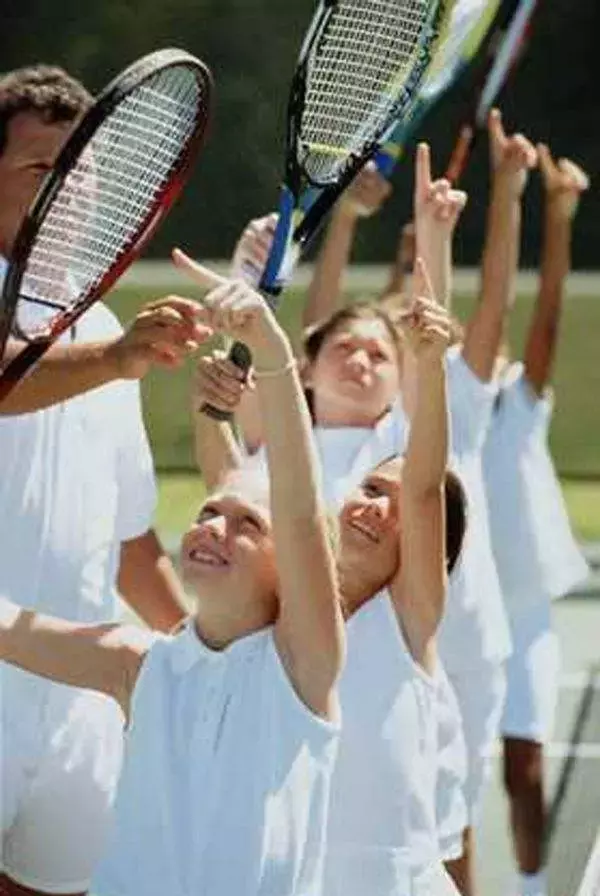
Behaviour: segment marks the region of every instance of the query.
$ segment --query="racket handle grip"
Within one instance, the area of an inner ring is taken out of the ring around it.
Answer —
[[[247,346],[243,343],[239,342],[235,342],[231,347],[228,357],[228,359],[247,375],[252,363],[252,356]],[[205,403],[200,408],[201,412],[210,418],[220,422],[230,422],[233,418],[233,413],[217,408],[209,403]]]

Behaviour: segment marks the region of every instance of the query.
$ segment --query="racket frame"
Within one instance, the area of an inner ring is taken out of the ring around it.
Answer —
[[[29,337],[17,330],[16,337],[28,343],[5,367],[0,374],[0,401],[8,394],[22,377],[57,339],[75,323],[87,309],[113,286],[144,248],[165,216],[181,193],[194,161],[206,137],[210,116],[213,81],[211,72],[203,62],[185,51],[169,48],[149,54],[133,63],[110,82],[83,116],[60,151],[53,167],[43,182],[18,231],[3,285],[0,301],[0,359],[8,338],[14,330],[14,318],[20,295],[20,288],[32,247],[62,185],[95,134],[111,113],[129,95],[162,70],[179,65],[192,67],[196,71],[206,101],[199,109],[196,125],[163,187],[158,192],[148,211],[121,250],[117,259],[87,293],[53,320],[48,333]]]

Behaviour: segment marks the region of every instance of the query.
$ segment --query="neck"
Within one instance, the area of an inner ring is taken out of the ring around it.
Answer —
[[[207,601],[199,600],[194,619],[195,628],[199,636],[206,646],[213,650],[221,650],[225,649],[234,642],[266,627],[269,623],[263,619],[258,618],[256,613],[246,613],[245,608],[233,602],[230,606],[228,601],[219,602],[217,606],[210,606]]]
[[[342,598],[345,618],[349,618],[361,607],[376,595],[380,589],[373,586],[372,583],[362,582],[360,576],[351,571],[346,572],[340,569],[339,574],[340,591]]]

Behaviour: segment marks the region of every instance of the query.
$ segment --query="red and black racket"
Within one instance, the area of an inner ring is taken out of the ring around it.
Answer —
[[[469,114],[460,129],[459,134],[446,170],[445,176],[453,185],[457,184],[465,169],[478,134],[486,127],[490,111],[525,50],[531,35],[532,22],[539,0],[504,0],[504,4],[501,8],[498,22],[488,40],[488,61],[481,80],[479,81]]]
[[[212,98],[212,77],[206,65],[192,55],[176,49],[166,49],[143,57],[117,76],[102,92],[69,137],[19,229],[3,286],[0,304],[0,359],[10,334],[25,345],[0,374],[0,400],[7,395],[53,343],[115,283],[143,249],[182,190],[206,131]]]

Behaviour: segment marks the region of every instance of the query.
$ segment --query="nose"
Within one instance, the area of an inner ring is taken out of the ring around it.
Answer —
[[[201,524],[215,541],[222,542],[226,541],[227,527],[225,516],[221,514],[210,517]]]
[[[369,369],[370,363],[368,353],[363,349],[357,349],[348,357],[348,364],[350,368],[356,371],[363,372]]]
[[[355,512],[357,516],[362,516],[369,520],[380,520],[384,517],[385,507],[387,500],[387,496],[383,495],[369,498],[364,500],[356,507]]]

